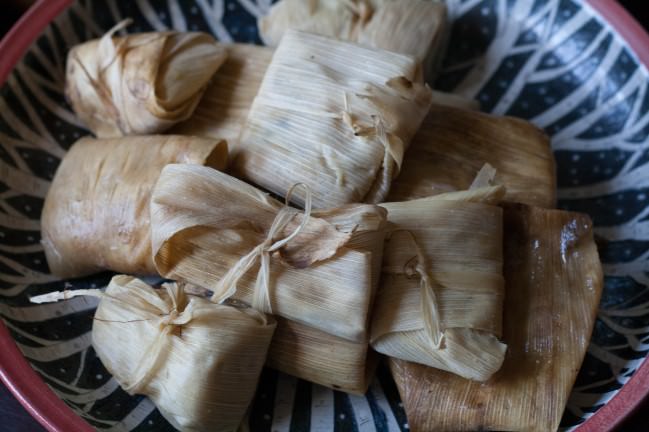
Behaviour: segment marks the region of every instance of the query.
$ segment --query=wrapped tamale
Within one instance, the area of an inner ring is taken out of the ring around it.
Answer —
[[[431,93],[427,86],[416,79],[417,63],[412,57],[363,47],[352,43],[336,41],[325,37],[290,30],[284,36],[273,57],[243,129],[237,155],[232,162],[233,174],[283,196],[294,183],[303,183],[312,188],[315,208],[335,207],[352,202],[380,202],[386,196],[393,178],[399,171],[404,152],[427,112],[431,101]],[[296,203],[304,203],[296,196]]]
[[[96,353],[106,368],[127,393],[147,395],[167,420],[180,431],[237,431],[253,398],[276,324],[273,319],[251,308],[240,308],[216,304],[200,297],[185,295],[181,287],[174,283],[163,284],[163,289],[157,290],[143,282],[130,276],[118,275],[113,278],[105,292],[94,290],[82,290],[48,294],[31,300],[37,303],[86,295],[96,296],[101,299],[94,318],[92,330],[92,342]]]
[[[502,369],[486,383],[476,383],[442,371],[399,360],[390,360],[392,373],[398,386],[412,431],[461,431],[494,430],[544,432],[557,430],[567,401],[589,343],[597,312],[603,285],[603,276],[589,216],[581,214],[515,205],[505,206],[504,221],[506,227],[504,244],[506,289],[503,339],[509,346]]]
[[[543,207],[552,208],[556,205],[556,186],[555,163],[549,138],[543,131],[526,121],[510,117],[499,117],[488,114],[433,104],[428,115],[417,133],[404,157],[401,173],[393,182],[388,201],[405,201],[450,191],[466,189],[471,183],[476,172],[485,162],[497,169],[496,180],[507,187],[505,200]]]
[[[287,374],[333,389],[348,393],[365,394],[371,382],[378,365],[378,355],[371,350],[367,342],[358,343],[337,337],[296,322],[277,317],[277,328],[269,350],[266,365]]]
[[[311,212],[309,194],[305,192],[307,207],[304,214],[290,206],[285,206],[252,186],[213,169],[194,165],[168,165],[163,171],[153,192],[151,203],[151,226],[154,262],[160,274],[170,279],[179,280],[211,290],[219,301],[230,297],[247,303],[258,309],[284,317],[351,341],[362,342],[366,340],[368,315],[382,253],[385,230],[385,210],[375,205],[356,204],[319,212]]]
[[[157,274],[152,258],[149,219],[149,203],[152,190],[163,167],[170,163],[207,165],[217,169],[224,169],[227,161],[227,144],[223,141],[170,135],[166,136],[131,137],[113,139],[101,139],[83,138],[74,144],[64,158],[55,175],[45,201],[41,218],[42,242],[51,273],[63,278],[79,277],[106,269],[133,274]]]
[[[90,41],[74,47],[68,52],[65,94],[75,112],[82,121],[96,136],[103,138],[160,133],[178,122],[189,118],[199,101],[210,78],[226,59],[227,53],[224,46],[217,44],[213,37],[205,33],[193,32],[156,32],[135,34],[121,37],[113,37],[114,33],[129,22],[127,21],[113,29],[100,39]]]
[[[302,30],[335,38],[360,43],[367,46],[410,55],[425,65],[426,70],[432,70],[443,55],[447,29],[447,8],[444,2],[420,0],[281,0],[270,8],[268,15],[260,18],[258,24],[262,40],[269,46],[277,46],[288,29]]]
[[[473,380],[485,381],[501,367],[507,346],[500,342],[504,288],[502,269],[502,210],[497,205],[504,193],[502,186],[485,186],[467,191],[450,193],[412,201],[381,204],[388,210],[389,236],[384,252],[383,273],[373,312],[371,343],[375,350],[386,355],[445,370]]]
[[[214,75],[201,100],[190,119],[179,124],[172,129],[174,133],[223,139],[228,142],[230,155],[235,156],[240,134],[251,106],[260,86],[267,68],[272,58],[273,52],[271,48],[256,45],[235,43],[227,46],[228,58],[221,68]]]

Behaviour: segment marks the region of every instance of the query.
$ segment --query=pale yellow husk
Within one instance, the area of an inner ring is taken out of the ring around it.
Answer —
[[[304,380],[347,393],[360,394],[365,394],[374,376],[378,362],[378,355],[370,349],[367,342],[357,343],[331,335],[296,322],[284,319],[278,318],[278,325],[268,353],[267,366]]]
[[[182,431],[237,431],[255,393],[257,384],[276,325],[275,320],[253,309],[219,305],[199,297],[186,295],[176,283],[165,284],[162,289],[156,290],[142,281],[130,276],[118,275],[113,278],[105,292],[94,290],[83,290],[54,293],[32,299],[36,304],[83,295],[97,296],[101,299],[94,318],[92,330],[93,347],[103,364],[124,390],[131,394],[141,394],[149,397],[161,413],[173,426]]]
[[[410,431],[465,431],[488,430],[541,432],[557,431],[566,404],[590,341],[603,287],[603,276],[590,218],[582,214],[514,205],[505,207],[505,271],[506,287],[503,340],[509,347],[502,369],[487,383],[476,383],[442,371],[403,361],[391,359],[390,365],[407,413]]]
[[[367,46],[410,55],[426,66],[427,71],[432,71],[443,55],[447,34],[447,8],[444,2],[419,0],[283,0],[270,7],[269,15],[259,18],[258,23],[261,37],[268,46],[277,46],[288,29],[302,30],[335,38],[359,43]]]
[[[199,101],[210,78],[226,59],[227,55],[226,49],[207,34],[194,32],[157,32],[136,34],[120,37],[112,36],[120,25],[101,38],[73,47],[68,54],[66,77],[66,95],[77,115],[97,137],[118,137],[128,135],[143,135],[163,132],[179,121],[189,118]]]
[[[214,75],[201,100],[190,119],[179,124],[170,131],[174,133],[223,139],[227,141],[231,155],[236,155],[239,138],[242,129],[253,101],[256,96],[274,51],[270,48],[256,45],[235,43],[227,46],[228,58],[221,68]]]
[[[506,345],[500,342],[504,280],[502,274],[502,210],[496,205],[505,193],[501,186],[486,186],[464,192],[450,193],[408,202],[382,204],[387,210],[391,233],[385,247],[382,278],[374,309],[371,336],[372,347],[380,353],[445,370],[473,380],[485,381],[499,369],[504,359]]]
[[[486,162],[497,168],[496,180],[507,188],[505,200],[543,207],[552,208],[556,206],[556,183],[555,162],[549,137],[540,129],[526,121],[509,117],[498,117],[488,114],[441,105],[436,100],[405,155],[400,175],[393,182],[388,201],[405,201],[429,196],[454,190],[464,190],[470,185],[477,170]]]
[[[214,291],[215,298],[222,299],[234,294],[234,298],[276,314],[351,341],[362,342],[366,340],[368,316],[381,259],[385,229],[385,210],[373,205],[351,205],[318,213],[312,213],[296,237],[273,253],[274,244],[284,241],[305,221],[304,216],[296,210],[288,208],[251,186],[216,170],[191,165],[168,165],[163,171],[153,193],[151,204],[151,224],[154,261],[161,275],[172,279],[185,281]],[[292,212],[287,225],[269,240],[268,233],[287,210]],[[250,259],[250,266],[244,266],[243,277],[237,281],[230,272]]]
[[[250,112],[239,143],[240,147],[232,168],[235,174],[282,196],[295,183],[305,183],[313,192],[315,208],[329,208],[352,202],[379,202],[386,196],[393,178],[399,171],[404,152],[428,110],[431,100],[431,92],[424,84],[416,79],[417,63],[412,57],[366,48],[350,43],[337,41],[320,36],[289,30],[275,53]]]
[[[100,139],[84,138],[76,142],[65,156],[58,168],[45,201],[41,218],[42,243],[51,273],[63,278],[78,277],[108,269],[123,273],[140,274],[158,274],[152,259],[149,214],[149,203],[153,187],[165,165],[173,163],[208,165],[217,169],[224,169],[227,162],[227,146],[224,141],[171,135],[165,136],[130,137],[114,139]]]

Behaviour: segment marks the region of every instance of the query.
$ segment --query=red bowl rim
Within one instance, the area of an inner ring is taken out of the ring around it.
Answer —
[[[83,432],[94,430],[53,392],[31,367],[18,348],[3,321],[0,320],[0,379],[24,407],[43,427],[52,432],[78,431]],[[38,0],[22,17],[0,42],[0,86],[4,84],[13,68],[19,61],[32,43],[57,16],[71,4],[73,0]],[[645,361],[632,377],[607,404],[602,407],[578,428],[578,432],[597,432],[613,430],[638,408],[641,403],[649,394],[649,362]],[[617,32],[627,43],[635,53],[641,63],[649,69],[649,35],[637,21],[620,5],[614,0],[586,0]]]

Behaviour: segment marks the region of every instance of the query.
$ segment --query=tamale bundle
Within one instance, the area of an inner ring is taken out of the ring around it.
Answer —
[[[236,175],[283,196],[294,183],[303,183],[312,188],[315,208],[329,208],[352,202],[380,202],[386,196],[393,178],[398,172],[405,150],[427,112],[431,101],[431,92],[421,81],[416,80],[417,64],[414,58],[384,51],[365,48],[351,43],[337,41],[316,35],[291,30],[286,33],[275,53],[250,112],[240,140],[237,157],[233,159],[233,171]],[[297,196],[297,202],[303,204]]]
[[[305,194],[307,206],[304,215],[297,210],[281,204],[252,186],[213,169],[192,165],[168,165],[163,171],[153,192],[151,203],[151,225],[154,262],[160,274],[165,277],[186,282],[213,291],[218,302],[230,297],[247,303],[260,310],[278,315],[354,342],[364,342],[367,337],[367,321],[383,247],[385,218],[385,210],[377,206],[357,204],[311,214],[309,193]]]
[[[367,46],[410,55],[425,65],[426,70],[432,70],[436,64],[443,56],[447,30],[447,8],[443,2],[420,0],[282,0],[272,6],[268,15],[259,19],[258,26],[262,40],[269,46],[277,46],[287,30],[292,29],[305,31],[339,39],[360,43]]]
[[[198,103],[209,80],[225,60],[227,55],[225,48],[217,44],[213,37],[205,33],[191,32],[158,32],[135,34],[122,37],[113,37],[114,33],[131,21],[127,20],[114,28],[100,39],[90,41],[74,47],[68,53],[65,94],[77,115],[96,136],[103,138],[160,133],[178,122],[189,118]]]
[[[390,233],[384,252],[383,273],[373,312],[371,343],[375,350],[386,355],[449,371],[472,380],[485,381],[499,369],[504,359],[506,346],[497,339],[501,336],[504,280],[502,274],[502,210],[497,205],[504,193],[502,186],[486,186],[463,192],[455,192],[407,202],[381,204],[387,209]]]
[[[556,205],[556,187],[555,164],[549,139],[543,131],[526,121],[510,117],[498,117],[483,113],[433,104],[419,131],[413,139],[410,147],[404,157],[401,173],[392,184],[388,201],[404,201],[455,190],[464,190],[470,185],[476,172],[485,162],[497,169],[497,181],[507,187],[505,200],[543,207],[552,208]]]
[[[104,293],[97,290],[82,290],[48,294],[31,299],[38,303],[84,295],[97,296],[101,299],[93,321],[92,336],[93,346],[102,363],[127,393],[146,395],[153,401],[160,412],[173,426],[182,431],[237,431],[252,400],[276,324],[274,320],[251,308],[242,309],[213,303],[203,298],[185,295],[181,287],[174,283],[163,285],[164,290],[156,290],[145,283],[130,276],[118,275],[113,278]]]
[[[191,118],[174,127],[171,132],[175,133],[222,139],[227,140],[231,157],[236,155],[237,145],[242,128],[262,81],[267,68],[272,58],[273,49],[249,44],[236,44],[226,45],[228,56],[226,61],[213,77]]]
[[[179,163],[207,165],[217,169],[224,169],[227,161],[227,146],[224,141],[178,136],[150,136],[100,140],[89,138],[84,138],[76,142],[65,156],[57,171],[45,201],[41,218],[42,242],[50,270],[54,274],[63,278],[79,277],[107,269],[125,273],[140,274],[157,274],[152,258],[149,219],[149,203],[152,190],[163,167],[169,163]]]
[[[357,343],[328,334],[299,323],[281,318],[277,318],[277,328],[269,350],[266,365],[287,374],[327,387],[348,393],[365,394],[370,384],[378,365],[378,355],[370,349],[367,342]]]
[[[486,383],[476,383],[442,371],[399,360],[390,360],[392,372],[400,392],[411,431],[470,431],[481,430],[554,431],[558,428],[565,405],[588,346],[602,291],[603,277],[589,217],[581,214],[515,205],[505,207],[505,269],[506,287],[503,340],[509,345],[502,369]]]

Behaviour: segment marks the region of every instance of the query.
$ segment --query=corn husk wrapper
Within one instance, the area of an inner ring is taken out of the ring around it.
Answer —
[[[41,218],[42,242],[50,270],[54,274],[63,278],[79,277],[107,269],[130,274],[158,274],[152,259],[149,219],[149,203],[152,189],[163,167],[169,163],[198,164],[224,169],[227,161],[227,144],[223,141],[177,136],[151,136],[101,140],[89,138],[84,138],[76,142],[67,153],[57,171],[45,201]]]
[[[368,342],[358,343],[352,342],[286,319],[277,318],[278,325],[268,353],[267,366],[285,373],[332,389],[355,394],[365,394],[371,382],[378,365],[378,355],[370,349]]]
[[[387,209],[391,233],[384,252],[383,274],[373,313],[371,344],[375,350],[386,355],[449,371],[472,380],[485,381],[499,369],[503,361],[507,347],[498,340],[501,334],[504,279],[502,275],[502,210],[496,205],[505,191],[499,186],[487,186],[463,192],[451,193],[408,202],[381,204]]]
[[[286,33],[271,62],[242,133],[239,152],[232,165],[235,174],[282,196],[294,183],[304,183],[312,189],[315,208],[335,207],[352,202],[379,202],[386,196],[393,178],[399,171],[404,152],[426,113],[431,101],[431,91],[423,84],[415,80],[417,64],[413,58],[291,30]],[[298,197],[296,203],[304,204]]]
[[[557,430],[572,387],[588,346],[595,320],[603,285],[603,276],[589,217],[582,214],[514,205],[505,207],[505,267],[506,289],[503,339],[509,346],[502,369],[486,383],[476,383],[442,371],[399,360],[390,360],[392,372],[400,392],[412,431],[464,431],[487,430],[518,431],[552,431]]]
[[[223,173],[204,167],[185,165],[168,165],[164,170],[153,193],[151,204],[151,219],[154,261],[160,273],[167,278],[185,281],[213,291],[216,298],[221,300],[230,296],[258,308],[355,342],[366,341],[369,309],[372,299],[382,252],[385,226],[385,210],[373,205],[353,205],[312,214],[307,219],[297,210],[286,207],[255,188]],[[299,235],[293,236],[299,225]]]
[[[162,289],[156,290],[142,281],[131,276],[115,275],[104,293],[98,290],[80,290],[46,294],[32,299],[37,304],[83,295],[96,296],[101,299],[94,318],[92,332],[93,347],[103,364],[124,390],[131,394],[144,394],[153,401],[160,412],[173,426],[182,431],[237,431],[255,393],[257,384],[276,325],[274,319],[250,308],[238,308],[213,303],[204,298],[186,295],[181,286],[174,283],[164,284]]]
[[[157,32],[136,34],[123,37],[113,37],[114,32],[122,28],[123,24],[116,27],[100,39],[87,42],[72,48],[68,55],[66,77],[66,96],[78,116],[94,134],[101,138],[151,134],[163,132],[176,123],[189,118],[198,103],[209,80],[225,60],[227,55],[225,48],[217,44],[213,37],[205,33],[191,32]]]
[[[228,56],[226,61],[213,77],[196,109],[190,119],[179,124],[172,129],[173,133],[223,139],[227,141],[232,158],[236,155],[239,137],[253,101],[258,91],[274,51],[270,48],[256,45],[235,43],[227,46]]]
[[[298,0],[282,0],[271,7],[268,15],[260,18],[258,24],[262,40],[269,46],[277,46],[288,29],[300,30],[358,43],[375,48],[379,48],[412,56],[425,65],[427,71],[434,70],[438,61],[443,57],[447,36],[447,6],[442,2],[415,0],[315,0],[310,1]]]
[[[543,207],[552,208],[556,206],[556,184],[555,163],[549,139],[545,133],[529,122],[509,117],[501,117],[434,104],[404,157],[403,167],[399,176],[394,180],[388,200],[393,201],[406,201],[455,190],[464,190],[470,185],[476,173],[485,162],[497,169],[496,180],[507,187],[505,200]]]

